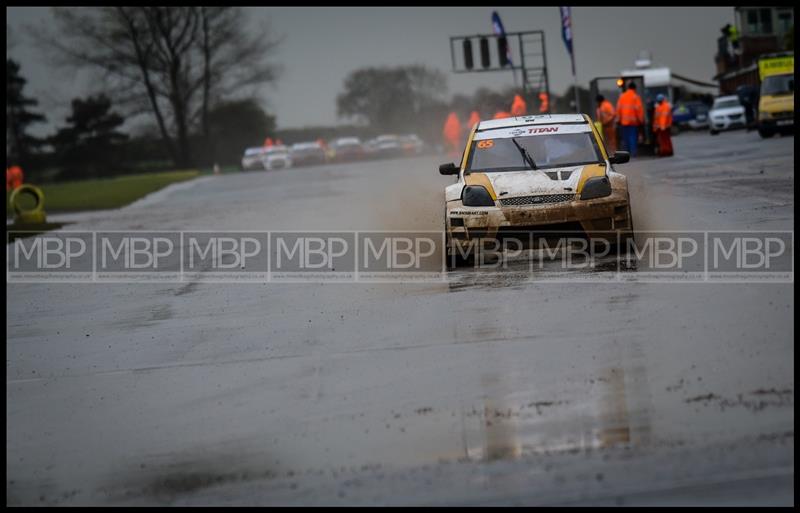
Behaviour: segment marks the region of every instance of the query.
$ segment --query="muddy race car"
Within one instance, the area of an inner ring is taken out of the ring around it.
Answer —
[[[527,249],[535,248],[535,242],[546,238],[579,236],[604,239],[613,247],[619,247],[633,237],[633,225],[626,177],[616,172],[612,165],[628,162],[629,158],[627,151],[608,155],[601,137],[587,115],[572,114],[517,117],[482,121],[475,125],[467,141],[460,167],[452,163],[440,165],[439,172],[444,175],[458,175],[457,181],[445,189],[446,210],[445,219],[448,260],[451,267],[471,262],[476,241],[497,240],[512,236],[521,240]]]

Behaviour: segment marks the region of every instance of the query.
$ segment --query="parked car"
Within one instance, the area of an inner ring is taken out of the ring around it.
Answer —
[[[715,135],[721,131],[737,128],[744,128],[746,125],[745,108],[741,103],[739,97],[735,95],[717,97],[709,113],[710,123],[710,134]]]
[[[360,139],[356,137],[343,137],[331,141],[329,145],[331,160],[335,162],[344,162],[363,159],[365,156],[365,149]]]
[[[241,161],[241,169],[245,171],[252,170],[261,170],[266,169],[264,161],[264,157],[266,149],[265,147],[252,147],[246,149]]]
[[[267,148],[263,155],[264,155],[264,168],[268,170],[274,170],[288,168],[292,166],[292,159],[289,153],[289,148],[284,145],[274,145]]]
[[[385,134],[374,139],[372,145],[372,151],[375,156],[381,158],[388,158],[401,156],[403,153],[400,137],[390,134]]]
[[[707,129],[709,126],[708,116],[709,110],[708,106],[701,102],[681,102],[676,105],[673,110],[673,125],[683,130],[690,130]]]
[[[415,134],[408,134],[410,135],[401,136],[399,139],[400,144],[405,155],[419,155],[423,152],[424,145],[423,141]]]
[[[290,151],[292,162],[294,167],[320,164],[324,164],[326,161],[326,152],[323,146],[317,141],[312,142],[305,142],[293,144]]]
[[[375,137],[364,142],[363,146],[364,148],[366,158],[377,158],[377,141]]]

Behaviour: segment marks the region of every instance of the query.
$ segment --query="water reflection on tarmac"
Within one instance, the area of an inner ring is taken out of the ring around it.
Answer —
[[[7,500],[9,504],[393,504],[793,504],[794,366],[793,284],[655,283],[618,281],[614,269],[601,267],[544,280],[521,257],[500,273],[460,268],[440,283],[234,284],[7,284]],[[161,201],[74,223],[70,229],[297,230],[441,230],[442,190],[451,180],[437,175],[434,158],[422,158],[221,176],[182,190]],[[793,139],[762,140],[753,132],[677,136],[675,158],[638,161],[619,169],[629,176],[636,229],[793,229]],[[726,149],[737,155],[735,162],[711,156]],[[413,182],[414,195],[395,193]]]

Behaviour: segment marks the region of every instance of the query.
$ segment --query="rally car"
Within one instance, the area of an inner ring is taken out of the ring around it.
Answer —
[[[246,149],[241,161],[241,169],[245,171],[259,169],[257,170],[265,169],[264,160],[264,155],[266,151],[266,147],[253,147]]]
[[[464,262],[475,240],[500,239],[506,236],[525,233],[552,236],[557,233],[575,234],[590,238],[604,238],[614,247],[633,238],[633,225],[626,177],[614,170],[613,165],[627,162],[630,154],[621,151],[609,156],[599,133],[588,116],[580,114],[515,117],[481,121],[474,126],[467,140],[460,167],[452,163],[440,165],[439,172],[444,175],[458,175],[457,181],[445,189],[446,212],[445,217],[447,252],[454,266]],[[521,240],[540,240],[534,236]]]
[[[266,170],[275,170],[288,168],[292,166],[292,160],[287,146],[283,145],[274,145],[267,148],[266,149],[263,155],[263,165]]]

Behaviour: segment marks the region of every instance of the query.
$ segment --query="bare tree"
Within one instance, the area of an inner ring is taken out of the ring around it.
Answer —
[[[271,36],[271,31],[263,27],[250,34],[242,28],[247,26],[246,14],[240,8],[218,7],[201,7],[201,24],[203,64],[203,89],[201,115],[204,135],[208,136],[208,115],[212,105],[249,87],[276,81],[281,67],[273,63],[264,62],[265,57],[274,53],[282,40]]]
[[[24,91],[27,80],[20,74],[20,65],[12,59],[7,59],[6,113],[6,145],[7,161],[27,167],[35,150],[43,144],[43,140],[28,133],[29,126],[36,123],[42,123],[46,119],[44,115],[31,109],[38,105],[38,101],[26,95]]]
[[[245,87],[273,82],[277,78],[278,67],[268,59],[279,43],[262,29],[253,33],[249,32],[241,9],[234,7],[143,7],[54,8],[57,29],[55,33],[43,31],[37,36],[43,46],[64,64],[74,67],[88,66],[99,71],[107,89],[114,93],[116,101],[129,107],[132,113],[148,112],[155,118],[163,143],[175,164],[182,167],[192,164],[190,134],[199,127],[207,135],[208,111],[214,103],[242,92]]]
[[[370,67],[357,69],[349,74],[344,80],[342,93],[337,96],[337,111],[339,116],[365,121],[373,128],[383,130],[402,131],[419,130],[426,127],[434,126],[437,133],[441,125],[439,119],[441,109],[446,107],[444,100],[447,89],[446,76],[439,70],[417,65],[407,65],[394,67]]]

